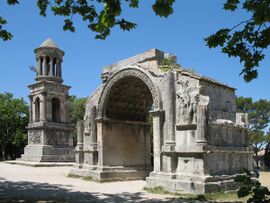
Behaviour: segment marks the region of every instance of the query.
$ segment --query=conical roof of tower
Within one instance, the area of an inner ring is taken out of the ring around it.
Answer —
[[[50,38],[46,39],[40,46],[41,47],[47,47],[58,48],[59,49],[56,43]]]

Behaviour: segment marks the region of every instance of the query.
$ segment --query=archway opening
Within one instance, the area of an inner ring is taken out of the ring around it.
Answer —
[[[149,112],[153,104],[153,100],[152,95],[147,85],[139,78],[132,76],[128,76],[118,80],[113,86],[112,86],[106,101],[104,112],[105,122],[103,126],[105,135],[104,146],[104,165],[115,166],[121,166],[141,170],[143,175],[140,177],[145,178],[152,169],[153,165],[151,156],[153,147],[151,136],[152,135],[151,120],[149,116]]]
[[[40,120],[40,100],[38,96],[35,100],[35,122],[39,122]]]
[[[52,105],[52,122],[59,122],[61,121],[60,114],[60,100],[57,98],[53,98],[51,103]]]

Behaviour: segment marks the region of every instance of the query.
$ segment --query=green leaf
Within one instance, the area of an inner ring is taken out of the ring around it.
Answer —
[[[173,3],[174,5],[175,0],[155,0],[157,1],[153,4],[152,8],[156,14],[157,15],[161,17],[167,17],[173,13],[174,12],[173,7]]]
[[[136,24],[125,20],[126,19],[122,19],[115,24],[119,24],[119,25],[122,30],[126,30],[129,31],[135,28],[136,28],[137,25]]]
[[[247,179],[246,175],[237,175],[234,179],[235,182],[245,182]]]
[[[64,20],[65,23],[63,27],[63,30],[66,30],[64,31],[68,30],[72,32],[75,32],[75,27],[73,26],[73,22],[69,19]]]
[[[139,4],[139,0],[130,0],[129,7],[134,8],[138,8]]]
[[[251,187],[249,186],[242,186],[237,192],[238,197],[241,198],[247,196],[251,193]]]
[[[229,10],[233,11],[237,9],[237,6],[240,2],[240,0],[227,0],[226,4],[225,2],[223,9],[224,7],[224,10]]]
[[[19,4],[18,0],[7,0],[7,2],[10,6],[11,5]]]
[[[231,31],[228,29],[220,29],[219,31],[212,35],[211,35],[204,40],[206,41],[209,48],[213,48],[219,46],[223,46],[224,44],[230,37],[229,32]]]
[[[47,8],[49,4],[49,0],[37,0],[37,5],[40,10],[40,15],[45,17],[46,15]]]

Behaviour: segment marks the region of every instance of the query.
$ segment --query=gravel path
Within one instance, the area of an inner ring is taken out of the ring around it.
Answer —
[[[262,185],[267,186],[270,190],[270,172],[269,171],[267,172],[260,172],[260,175],[259,179],[262,184]]]
[[[0,202],[8,202],[11,198],[15,203],[22,199],[22,202],[35,202],[39,201],[56,202],[146,202],[176,202],[173,196],[155,195],[144,192],[142,188],[146,185],[145,181],[133,181],[102,183],[98,183],[75,178],[66,177],[71,167],[33,167],[18,165],[13,165],[1,162],[0,163]]]
[[[145,181],[128,181],[104,183],[100,183],[74,178],[66,177],[71,167],[34,167],[18,165],[13,165],[1,162],[0,163],[0,202],[78,202],[187,202],[185,201],[176,200],[172,195],[163,195],[149,194],[142,189],[146,185]],[[270,172],[261,172],[260,180],[263,185],[270,187]],[[190,201],[194,203],[198,201]]]

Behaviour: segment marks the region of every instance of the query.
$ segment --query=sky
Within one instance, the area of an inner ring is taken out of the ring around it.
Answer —
[[[64,18],[48,13],[46,18],[40,16],[35,0],[21,1],[19,5],[13,6],[7,6],[5,1],[0,1],[0,14],[9,21],[6,27],[14,36],[11,41],[4,42],[0,40],[0,93],[7,92],[13,93],[15,97],[23,97],[28,101],[29,90],[27,86],[35,82],[35,73],[30,70],[29,66],[36,64],[34,50],[44,41],[48,38],[52,38],[65,53],[63,60],[63,74],[64,84],[71,86],[70,94],[79,97],[88,97],[101,83],[100,75],[103,67],[153,48],[157,48],[167,53],[176,54],[179,63],[182,67],[192,69],[201,74],[237,88],[237,96],[251,97],[255,100],[262,99],[270,99],[269,87],[270,71],[269,49],[268,54],[259,67],[259,78],[249,83],[245,82],[239,74],[243,65],[235,58],[229,58],[218,49],[209,49],[203,39],[224,27],[231,27],[248,18],[249,14],[242,12],[229,12],[222,9],[224,1],[218,0],[199,1],[191,0],[185,0],[177,1],[174,6],[174,14],[167,18],[161,18],[155,15],[151,8],[154,0],[141,1],[139,9],[124,8],[122,16],[129,20],[137,23],[138,27],[133,31],[125,32],[116,27],[112,30],[111,34],[105,41],[94,39],[95,34],[90,31],[85,23],[78,17],[73,18],[76,28],[76,33],[63,31],[62,27]]]

